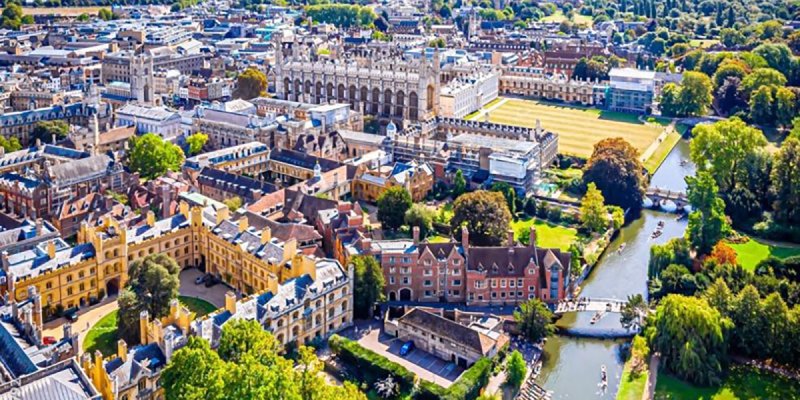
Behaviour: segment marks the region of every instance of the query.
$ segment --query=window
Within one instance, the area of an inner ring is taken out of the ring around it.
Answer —
[[[425,280],[424,282],[424,286],[428,287],[432,286],[432,282],[429,280]]]
[[[452,272],[453,275],[459,275],[461,274],[461,270],[459,269],[453,269]]]
[[[403,277],[403,284],[406,285],[410,284],[411,280],[409,277]]]
[[[452,285],[455,286],[460,286],[461,284],[461,280],[453,280],[453,281]]]
[[[497,280],[493,279],[491,281],[491,287],[493,288],[497,288]]]
[[[496,292],[492,292],[491,295],[492,298],[496,298],[497,297],[497,293]]]
[[[389,279],[389,283],[391,284],[395,284],[395,278],[394,276],[390,276]]]
[[[424,272],[424,276],[432,276],[432,270],[428,269],[425,269]]]
[[[515,286],[515,282],[514,280],[510,280],[509,282],[509,286],[510,288],[514,288]]]
[[[500,282],[500,286],[501,288],[505,288],[506,286],[506,281],[505,279],[501,279]]]

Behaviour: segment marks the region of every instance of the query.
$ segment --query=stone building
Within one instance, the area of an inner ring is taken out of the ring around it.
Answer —
[[[500,78],[500,93],[518,95],[532,98],[559,101],[571,103],[577,103],[587,106],[594,106],[603,105],[607,86],[598,82],[571,80],[565,75],[558,75],[546,74],[542,68],[523,66],[513,66],[504,68],[503,74]]]
[[[425,120],[437,114],[439,107],[440,82],[439,78],[440,62],[438,50],[430,60],[406,60],[396,51],[389,49],[383,54],[370,54],[357,60],[344,58],[333,60],[317,58],[316,49],[296,41],[286,44],[280,35],[275,35],[276,53],[275,79],[277,96],[283,99],[318,104],[331,102],[348,103],[353,110],[362,110],[366,114],[392,120]],[[342,54],[338,47],[334,53]],[[284,52],[290,53],[285,57]]]

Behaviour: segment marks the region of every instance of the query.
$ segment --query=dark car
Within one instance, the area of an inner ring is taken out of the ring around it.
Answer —
[[[71,322],[76,322],[78,319],[78,310],[77,306],[72,308],[68,309],[63,314],[66,319]]]
[[[208,279],[205,280],[205,286],[207,287],[211,287],[219,283],[220,282],[217,278],[213,276],[209,276]]]
[[[402,345],[399,353],[401,356],[405,356],[409,354],[412,350],[414,350],[415,346],[413,341],[408,341]]]
[[[209,279],[210,275],[206,274],[200,276],[195,279],[195,284],[199,285],[205,283]]]

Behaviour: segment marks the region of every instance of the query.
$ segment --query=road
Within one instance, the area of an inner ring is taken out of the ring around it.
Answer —
[[[101,318],[118,309],[118,305],[116,297],[108,298],[103,302],[90,308],[83,308],[78,311],[78,319],[73,325],[73,332],[77,332],[79,336],[80,349],[82,354],[84,349],[83,342],[89,329],[97,323]],[[43,336],[52,336],[58,339],[63,338],[63,326],[67,321],[62,317],[44,324]]]

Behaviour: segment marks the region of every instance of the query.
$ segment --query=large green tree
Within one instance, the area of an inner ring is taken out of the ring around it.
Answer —
[[[467,183],[463,175],[463,171],[459,169],[456,172],[453,182],[453,187],[452,192],[453,198],[457,198],[463,194],[467,191]]]
[[[511,220],[511,214],[507,206],[505,198],[501,193],[481,190],[463,194],[455,200],[453,211],[454,215],[450,222],[453,232],[460,232],[461,226],[466,226],[469,231],[470,244],[477,246],[496,246],[504,243]]]
[[[142,311],[147,311],[151,318],[160,318],[168,314],[170,302],[178,296],[180,266],[168,255],[158,252],[136,260],[130,264],[128,272],[129,279],[127,285],[118,297],[119,312],[118,327],[121,337],[131,344],[140,342],[139,331],[139,316]]]
[[[752,121],[758,124],[772,126],[775,121],[773,110],[773,96],[774,86],[761,86],[751,95],[749,104],[750,110],[750,117]]]
[[[683,73],[683,78],[681,82],[680,91],[678,97],[678,102],[680,110],[680,115],[689,116],[698,116],[705,115],[712,100],[712,86],[710,78],[702,72],[688,71]]]
[[[555,328],[553,324],[553,314],[544,302],[538,299],[531,299],[519,305],[519,310],[514,312],[514,318],[521,333],[527,340],[535,343],[555,332]]]
[[[276,362],[276,358],[282,349],[281,344],[256,321],[252,320],[236,319],[227,323],[221,334],[217,351],[222,360],[236,364],[243,362],[248,355],[261,364],[271,364]]]
[[[268,84],[267,76],[259,69],[252,67],[240,73],[237,80],[236,97],[248,100],[257,97],[265,97]]]
[[[645,189],[646,181],[643,172],[644,168],[640,160],[638,151],[622,138],[607,138],[594,145],[594,150],[584,169],[583,179],[585,184],[594,183],[602,193],[607,204],[618,206],[625,210],[632,210],[634,215],[640,211]]]
[[[787,79],[783,74],[776,70],[771,68],[756,68],[742,80],[742,91],[747,98],[757,89],[762,86],[775,86],[779,87],[783,86],[787,83]]]
[[[775,212],[775,217],[779,222],[787,224],[800,224],[800,138],[790,137],[784,141],[780,149],[776,154],[771,176],[772,186],[775,193],[775,201],[773,205]]]
[[[405,212],[404,221],[411,229],[418,227],[420,231],[420,237],[425,238],[431,233],[433,220],[435,215],[433,210],[423,204],[414,204]]]
[[[700,254],[709,254],[715,245],[721,240],[728,228],[725,213],[725,203],[718,195],[718,186],[709,172],[699,171],[696,177],[687,177],[687,197],[694,210],[689,216],[687,232],[688,239],[694,249]]]
[[[7,138],[3,136],[0,136],[0,147],[2,147],[6,153],[17,151],[22,149],[22,146],[17,137],[12,136]]]
[[[139,173],[141,177],[151,179],[159,177],[168,171],[179,171],[184,161],[184,153],[180,147],[172,143],[163,140],[159,135],[152,133],[148,133],[142,136],[135,136],[130,139],[129,166],[132,171]]]
[[[651,350],[661,353],[663,366],[681,378],[699,385],[719,385],[727,363],[727,353],[728,349],[726,337],[732,326],[731,321],[722,316],[719,311],[710,306],[704,299],[672,294],[663,299],[650,319],[646,331]]]
[[[506,383],[515,389],[519,388],[524,380],[527,373],[527,367],[526,362],[520,352],[516,350],[514,350],[509,357],[506,367],[507,374],[506,377]]]
[[[66,121],[60,120],[52,120],[50,121],[40,121],[35,124],[31,136],[31,140],[40,140],[41,143],[52,143],[54,135],[57,142],[66,138],[69,132],[69,125]]]
[[[191,155],[195,155],[200,153],[208,140],[208,135],[200,132],[191,135],[186,138],[186,142],[188,146],[190,156]]]
[[[710,125],[697,125],[693,131],[693,138],[690,145],[690,157],[700,171],[708,171],[712,175],[723,192],[727,192],[733,188],[735,183],[735,176],[739,168],[740,163],[766,145],[766,139],[761,131],[748,125],[739,118],[734,117],[726,120],[719,121]]]
[[[354,314],[360,318],[371,318],[373,313],[373,307],[376,302],[383,300],[384,296],[385,281],[381,266],[375,258],[371,256],[355,256],[352,260],[352,264],[351,268],[355,268],[354,273],[355,282],[354,285]]]
[[[580,219],[583,226],[591,232],[603,232],[608,226],[609,220],[603,195],[596,187],[595,183],[591,182],[587,186],[587,191],[581,201],[580,214]]]
[[[186,345],[174,353],[172,358],[161,374],[161,384],[164,389],[166,400],[222,400],[225,387],[225,365],[216,352],[212,350],[206,340],[192,336]]]
[[[384,229],[393,230],[397,229],[403,225],[406,212],[410,209],[413,203],[410,193],[403,186],[393,186],[383,192],[377,199],[378,215],[378,219],[381,223]]]

